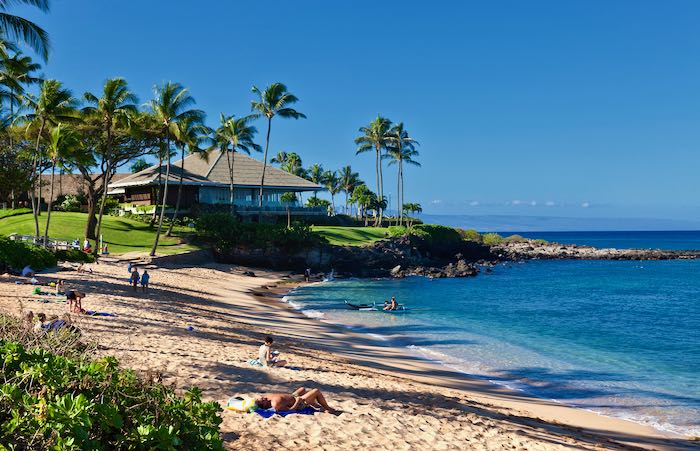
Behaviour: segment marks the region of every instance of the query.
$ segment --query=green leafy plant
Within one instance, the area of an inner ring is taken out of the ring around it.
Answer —
[[[490,245],[495,245],[500,244],[504,241],[503,237],[496,233],[487,233],[482,235],[483,240],[483,244]]]
[[[6,237],[0,237],[0,270],[7,268],[12,268],[16,270],[21,270],[24,266],[29,265],[36,270],[45,268],[55,266],[57,261],[55,255],[47,249],[11,240]]]

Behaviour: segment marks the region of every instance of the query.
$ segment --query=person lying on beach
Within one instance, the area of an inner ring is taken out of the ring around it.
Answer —
[[[71,290],[66,291],[66,298],[69,302],[69,311],[76,313],[81,313],[83,309],[82,306],[82,300],[86,295],[82,292]]]
[[[309,406],[333,414],[338,412],[329,406],[320,390],[316,388],[310,390],[302,387],[290,394],[274,393],[264,394],[255,399],[256,406],[262,409],[267,409],[272,408],[277,411],[286,411],[301,410]]]
[[[271,336],[267,336],[264,343],[260,346],[259,351],[259,361],[262,366],[277,367],[283,367],[288,363],[284,360],[280,360],[279,355],[276,351],[272,351],[272,345],[274,340]]]

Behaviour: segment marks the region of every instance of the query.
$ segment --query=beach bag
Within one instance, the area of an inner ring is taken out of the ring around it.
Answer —
[[[227,404],[226,410],[229,410],[241,413],[246,413],[256,411],[257,407],[253,398],[238,395],[230,398]]]

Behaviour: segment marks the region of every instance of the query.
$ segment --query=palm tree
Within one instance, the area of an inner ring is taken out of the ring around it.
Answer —
[[[392,124],[390,120],[382,117],[379,114],[376,119],[371,122],[368,126],[358,129],[363,134],[354,140],[358,147],[355,154],[375,150],[375,159],[377,184],[377,194],[381,199],[383,196],[383,179],[381,159],[383,150],[387,148],[389,141],[389,132]],[[380,222],[382,217],[382,211],[379,212]]]
[[[281,195],[280,199],[281,203],[285,204],[287,215],[287,228],[291,228],[291,217],[290,206],[296,203],[298,199],[297,198],[296,193],[292,192],[286,192]]]
[[[331,205],[333,214],[335,215],[335,208],[334,197],[341,189],[341,180],[336,171],[325,171],[322,178],[323,185],[326,187],[331,195]]]
[[[248,115],[237,119],[234,117],[225,117],[222,113],[221,118],[221,125],[217,130],[215,136],[215,145],[218,145],[221,151],[226,153],[230,179],[230,204],[231,214],[234,214],[235,207],[234,184],[234,174],[235,152],[240,151],[250,155],[251,150],[262,152],[261,146],[253,141],[254,138],[257,133],[257,127],[248,124],[256,117]],[[231,146],[230,153],[228,149],[229,143]]]
[[[259,198],[259,206],[260,210],[258,220],[260,222],[262,218],[263,196],[264,183],[272,120],[276,116],[283,118],[294,118],[292,119],[306,118],[305,115],[288,106],[298,102],[298,98],[289,92],[284,84],[277,82],[270,85],[261,91],[254,85],[252,89],[253,93],[258,94],[258,100],[250,102],[252,111],[256,111],[255,117],[263,116],[267,118],[267,131],[262,174],[261,178]]]
[[[323,182],[323,178],[324,172],[322,165],[318,164],[319,163],[315,163],[309,167],[307,171],[308,176],[308,180],[318,185]],[[317,198],[317,191],[314,191],[314,198]]]
[[[404,163],[420,167],[421,165],[413,158],[419,155],[418,151],[415,148],[419,143],[408,135],[408,133],[404,128],[403,123],[397,123],[391,130],[389,134],[389,144],[385,158],[391,158],[389,165],[398,164],[397,187],[397,209],[399,216],[399,223],[403,223],[403,210],[401,207],[404,203],[404,182],[403,167]]]
[[[0,0],[0,36],[27,43],[30,47],[46,61],[50,47],[50,43],[48,35],[43,29],[34,23],[26,19],[6,12],[9,6],[13,6],[19,4],[33,6],[44,12],[49,11],[49,0]]]
[[[6,95],[9,103],[10,111],[10,116],[14,118],[15,107],[20,105],[22,101],[22,97],[25,92],[25,86],[33,85],[38,83],[42,80],[32,74],[42,68],[39,64],[32,61],[31,57],[25,55],[18,51],[11,56],[4,57],[0,68],[0,84],[10,91]]]
[[[272,164],[278,164],[281,166],[285,164],[288,160],[288,153],[284,151],[279,151],[276,156],[271,159],[270,162]]]
[[[45,246],[48,244],[49,230],[54,194],[55,167],[60,159],[68,157],[70,152],[78,145],[78,140],[77,135],[71,130],[67,128],[63,124],[59,123],[49,131],[49,136],[47,144],[47,153],[51,160],[50,192],[48,205],[44,237],[43,241]]]
[[[347,215],[348,205],[348,200],[350,195],[357,186],[360,185],[359,173],[352,171],[351,165],[347,165],[340,169],[340,185],[341,189],[345,192],[345,209]]]
[[[158,245],[164,217],[170,175],[171,141],[177,123],[187,119],[198,119],[203,122],[204,113],[200,110],[189,109],[189,107],[195,104],[194,98],[190,95],[188,90],[178,83],[167,82],[160,86],[156,86],[154,90],[155,98],[149,102],[150,109],[160,125],[161,129],[160,134],[166,161],[166,169],[161,208],[158,226],[150,256],[154,256]]]
[[[99,125],[100,137],[103,153],[103,165],[102,194],[94,239],[99,240],[105,205],[107,197],[108,186],[115,169],[114,152],[117,130],[121,128],[128,128],[131,118],[138,110],[136,105],[138,98],[129,90],[127,82],[122,78],[113,78],[106,81],[102,90],[101,97],[89,92],[84,93],[84,99],[88,105],[82,111],[85,116],[94,118]],[[95,255],[99,252],[98,246],[94,246]]]
[[[181,200],[184,172],[185,147],[187,148],[190,154],[198,153],[201,157],[206,159],[209,155],[199,147],[208,139],[208,135],[212,132],[210,128],[201,123],[201,118],[187,117],[182,120],[175,123],[174,138],[176,145],[181,151],[181,160],[178,190],[174,212],[165,236],[171,236],[172,230],[178,215]]]
[[[407,212],[414,213],[418,213],[422,212],[422,208],[420,204],[418,203],[406,203],[402,205],[402,210]],[[410,228],[412,225],[412,221],[408,221],[408,227]]]
[[[74,121],[77,116],[75,109],[77,102],[70,90],[64,88],[58,80],[45,80],[42,84],[38,98],[27,97],[29,107],[33,112],[24,116],[24,120],[28,121],[31,126],[39,126],[38,130],[34,155],[32,176],[33,186],[30,195],[34,217],[35,229],[36,236],[39,236],[38,216],[40,215],[41,201],[41,188],[40,177],[42,170],[42,157],[40,143],[47,125],[55,125],[60,122],[67,122]],[[38,203],[35,198],[37,183],[39,196]]]
[[[281,169],[289,173],[297,176],[303,178],[307,178],[308,176],[307,171],[303,167],[302,159],[298,154],[294,152],[287,153],[287,158],[284,164],[281,165]]]

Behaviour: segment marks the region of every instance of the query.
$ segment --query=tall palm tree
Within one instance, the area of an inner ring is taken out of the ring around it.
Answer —
[[[234,180],[235,152],[244,152],[250,156],[251,151],[262,152],[262,147],[253,141],[257,131],[257,127],[248,124],[256,118],[251,115],[242,117],[236,119],[234,116],[226,117],[222,113],[220,127],[216,130],[215,143],[226,155],[228,166],[230,181],[230,213],[234,215],[235,207]]]
[[[55,169],[60,159],[64,159],[69,157],[69,153],[78,145],[79,141],[76,133],[61,123],[58,123],[56,126],[50,129],[47,145],[47,152],[51,162],[50,194],[47,209],[47,213],[44,237],[43,241],[44,245],[48,244],[49,231],[54,193]]]
[[[307,171],[308,179],[312,182],[318,185],[322,184],[324,174],[324,170],[321,164],[315,163],[309,167]],[[317,191],[314,191],[314,199],[318,198],[317,197]]]
[[[284,164],[281,165],[281,169],[289,173],[305,179],[308,175],[306,169],[304,169],[301,157],[295,152],[291,152],[287,154],[287,158]]]
[[[347,165],[340,169],[340,184],[341,188],[345,193],[345,210],[347,215],[349,197],[352,193],[355,188],[361,184],[359,176],[359,173],[352,171],[351,165]]]
[[[0,85],[7,89],[7,99],[9,104],[11,117],[14,117],[15,107],[20,105],[22,101],[22,97],[25,92],[25,87],[39,83],[42,79],[33,74],[42,67],[37,63],[34,63],[30,57],[18,51],[11,56],[4,57],[0,66]]]
[[[411,138],[401,122],[392,127],[389,134],[389,145],[385,157],[391,159],[389,165],[397,164],[398,168],[397,175],[397,209],[399,216],[399,224],[403,224],[403,210],[402,206],[404,203],[404,176],[403,169],[404,163],[420,167],[421,165],[415,159],[419,154],[415,147],[420,145],[415,139]]]
[[[61,122],[70,122],[76,120],[77,114],[75,110],[77,102],[71,91],[67,89],[57,80],[46,80],[42,83],[40,92],[37,98],[27,96],[27,103],[32,112],[23,117],[31,126],[38,127],[35,150],[33,158],[33,169],[32,173],[33,187],[30,194],[34,218],[36,236],[39,236],[38,216],[40,215],[41,201],[41,185],[40,181],[42,161],[43,157],[41,152],[40,143],[47,125],[55,125]],[[38,203],[35,198],[37,184],[39,196]]]
[[[49,11],[49,0],[0,0],[0,36],[8,38],[12,40],[21,41],[27,44],[46,61],[50,47],[50,41],[47,32],[33,22],[19,16],[7,13],[8,7],[21,4],[33,6],[44,12]]]
[[[382,117],[379,114],[376,119],[371,122],[368,126],[358,129],[363,134],[354,140],[358,147],[355,154],[358,154],[374,150],[375,152],[376,177],[377,181],[377,194],[379,198],[383,198],[383,177],[381,159],[382,155],[382,151],[386,149],[389,142],[388,138],[392,123],[389,119]],[[381,209],[379,212],[380,224],[382,219],[382,212]]]
[[[341,189],[341,180],[337,172],[338,171],[325,171],[322,178],[323,185],[326,187],[331,195],[331,201],[332,211],[335,216],[335,206],[334,197]]]
[[[288,160],[289,158],[288,153],[284,151],[279,151],[276,156],[271,159],[270,162],[272,164],[278,164],[281,166],[285,164]]]
[[[267,126],[266,143],[264,152],[263,171],[262,169],[259,198],[259,206],[260,210],[258,220],[260,222],[262,218],[263,196],[264,183],[272,120],[276,116],[283,118],[294,118],[292,119],[306,118],[305,115],[288,106],[298,102],[298,98],[289,92],[284,84],[277,82],[270,85],[261,91],[254,85],[251,91],[257,95],[259,99],[251,102],[251,110],[257,113],[253,116],[258,117],[264,116],[267,120]]]
[[[190,109],[195,103],[194,98],[190,95],[188,90],[178,83],[167,82],[160,86],[156,86],[154,90],[155,98],[148,103],[150,109],[160,125],[161,129],[161,140],[165,154],[166,164],[166,169],[160,214],[157,231],[151,251],[149,256],[154,256],[158,245],[164,217],[170,175],[171,147],[171,140],[176,128],[177,123],[187,119],[203,121],[204,113],[200,110]]]
[[[118,129],[128,128],[131,118],[138,110],[136,105],[138,98],[129,90],[127,82],[122,78],[113,78],[106,81],[99,96],[89,92],[84,93],[84,99],[88,105],[81,110],[85,116],[94,118],[99,125],[103,153],[102,158],[102,168],[104,172],[102,182],[102,193],[95,233],[95,240],[100,240],[101,227],[107,196],[108,186],[115,169],[114,149]],[[96,255],[99,251],[98,245],[93,248]]]
[[[203,124],[199,118],[187,118],[176,123],[173,136],[176,146],[180,148],[180,170],[178,188],[175,207],[166,236],[171,236],[172,230],[178,215],[181,199],[184,175],[184,170],[185,148],[191,154],[198,154],[206,160],[209,156],[201,147],[208,139],[211,129]]]

